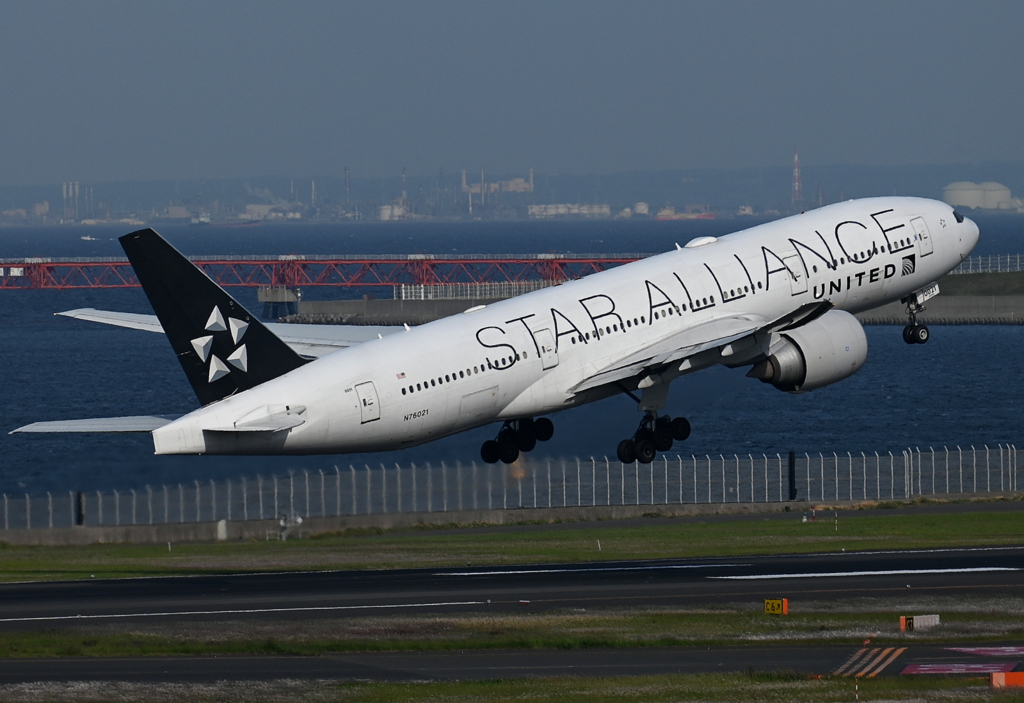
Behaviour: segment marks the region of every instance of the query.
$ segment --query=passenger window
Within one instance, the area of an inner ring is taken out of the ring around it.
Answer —
[[[421,390],[421,384],[419,383],[417,383],[416,386],[417,391]]]
[[[430,384],[433,388],[436,385],[433,379],[431,379]]]
[[[403,386],[402,391],[402,393],[403,397],[407,393],[405,388]]]

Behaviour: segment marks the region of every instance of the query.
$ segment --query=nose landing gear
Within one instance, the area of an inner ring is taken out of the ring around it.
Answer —
[[[620,442],[617,449],[618,459],[623,463],[632,463],[636,461],[643,463],[651,463],[659,451],[670,450],[674,441],[683,441],[689,437],[691,430],[690,423],[683,417],[658,416],[653,412],[647,412],[638,429],[631,439],[625,439]]]
[[[517,421],[506,421],[499,432],[496,439],[484,442],[481,448],[481,457],[485,463],[492,464],[500,461],[506,464],[514,463],[519,457],[520,453],[532,451],[538,441],[548,441],[553,436],[554,426],[549,418],[525,418]]]
[[[903,340],[908,344],[925,344],[930,338],[930,333],[927,326],[917,323],[916,316],[925,309],[923,305],[917,302],[914,298],[907,299],[907,311],[909,318],[909,324],[903,329]]]

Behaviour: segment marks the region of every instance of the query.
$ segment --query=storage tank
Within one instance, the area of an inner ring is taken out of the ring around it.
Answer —
[[[1009,209],[1013,207],[1011,192],[1009,188],[999,183],[993,182],[985,182],[980,184],[980,188],[984,195],[984,203],[982,207],[986,209]]]
[[[984,192],[978,184],[971,182],[956,182],[946,186],[943,190],[943,194],[942,198],[944,202],[954,207],[965,207],[973,209],[977,209],[985,207],[985,199]]]

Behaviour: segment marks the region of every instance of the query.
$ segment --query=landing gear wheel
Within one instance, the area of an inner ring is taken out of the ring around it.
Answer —
[[[905,343],[910,344],[916,343],[913,337],[915,328],[915,326],[909,324],[903,328],[903,339]]]
[[[501,461],[506,464],[512,464],[519,458],[520,450],[515,444],[499,444],[499,457]]]
[[[518,436],[518,442],[517,446],[520,452],[529,452],[533,450],[538,442],[532,434],[525,434],[520,432]]]
[[[930,337],[930,333],[928,329],[925,325],[918,325],[913,328],[911,335],[913,343],[920,344],[927,343]]]
[[[498,445],[509,445],[513,446],[517,445],[517,433],[512,427],[504,427],[498,434],[497,439]]]
[[[630,439],[625,439],[620,442],[617,449],[617,456],[620,462],[624,464],[630,464],[636,461],[635,442]]]
[[[538,441],[545,442],[552,438],[554,431],[554,425],[550,419],[542,417],[537,419],[533,422],[533,427],[535,435]]]
[[[481,457],[484,462],[488,464],[492,464],[497,463],[500,459],[500,446],[495,440],[486,440],[481,447]]]
[[[656,456],[657,450],[652,440],[645,437],[635,441],[635,452],[637,461],[644,464],[648,464],[652,462]]]
[[[686,418],[678,417],[672,420],[670,424],[670,430],[675,441],[685,441],[691,435],[691,428],[690,424]]]
[[[670,429],[667,425],[667,423],[663,424],[659,423],[658,427],[654,431],[652,439],[653,444],[656,450],[660,452],[668,451],[672,447],[673,441],[673,437]]]

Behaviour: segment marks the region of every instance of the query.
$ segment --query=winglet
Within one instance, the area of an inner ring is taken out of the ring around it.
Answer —
[[[201,404],[206,405],[241,391],[251,388],[296,369],[306,362],[202,271],[150,228],[123,235],[119,240]]]

